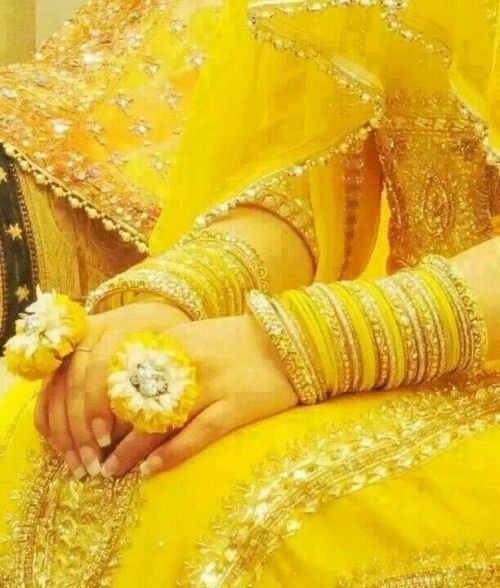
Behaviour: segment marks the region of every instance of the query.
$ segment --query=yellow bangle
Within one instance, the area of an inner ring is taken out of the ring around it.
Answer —
[[[408,296],[413,296],[417,310],[422,317],[421,319],[424,324],[424,329],[426,333],[426,345],[428,354],[427,363],[426,380],[431,380],[445,373],[446,369],[446,338],[439,310],[434,301],[427,288],[413,271],[402,272],[401,279],[401,283]]]
[[[334,394],[344,393],[349,391],[351,367],[351,359],[349,355],[342,326],[332,305],[330,299],[330,294],[327,287],[323,284],[318,283],[311,286],[306,290],[311,297],[316,303],[325,321],[325,325],[328,330],[328,339],[332,355],[336,359],[334,363],[336,369],[332,368],[332,383],[330,391]]]
[[[437,306],[441,317],[445,326],[445,332],[447,336],[447,347],[445,373],[455,370],[458,366],[460,359],[460,337],[456,319],[448,297],[445,293],[442,282],[423,267],[419,267],[415,271],[419,278],[424,282]]]
[[[465,314],[467,326],[464,332],[465,341],[464,345],[463,356],[458,366],[460,370],[477,374],[482,371],[487,358],[488,348],[488,336],[486,324],[481,308],[465,279],[459,273],[447,259],[434,255],[424,258],[423,263],[425,267],[430,266],[437,269],[450,280],[453,287],[450,292],[456,292],[460,301],[457,305],[458,312]],[[467,354],[467,347],[470,343],[470,350]]]
[[[335,295],[339,297],[347,310],[349,318],[353,326],[353,334],[356,340],[356,344],[360,358],[361,372],[361,379],[358,386],[355,389],[360,391],[373,389],[377,375],[377,354],[369,323],[362,307],[355,293],[350,291],[350,282],[340,282],[329,287]]]
[[[389,325],[380,302],[386,302],[372,283],[358,279],[353,287],[364,309],[364,311],[370,323],[378,358],[378,373],[375,385],[376,388],[385,388],[396,370],[396,354],[391,346],[392,338]]]
[[[327,344],[323,337],[323,332],[321,328],[321,323],[316,315],[316,311],[309,296],[303,291],[295,290],[289,290],[280,295],[280,301],[289,310],[290,310],[299,324],[302,332],[309,342],[310,354],[310,360],[315,370],[322,394],[320,400],[323,400],[329,387],[330,366],[333,364],[334,357],[329,356]]]
[[[317,398],[312,376],[308,369],[303,357],[294,340],[288,326],[283,321],[284,311],[270,296],[258,291],[251,291],[247,296],[247,306],[263,329],[268,335],[282,361],[290,381],[301,403],[306,404],[314,404]]]
[[[298,361],[297,366],[302,374],[305,385],[299,391],[299,398],[303,404],[313,404],[319,402],[324,398],[326,391],[324,386],[319,378],[305,340],[306,336],[296,318],[295,314],[286,307],[286,303],[276,298],[272,298],[271,303],[286,329],[298,352]]]
[[[341,327],[343,332],[343,339],[345,343],[349,360],[349,368],[345,375],[346,383],[346,387],[345,391],[353,391],[358,389],[361,381],[361,360],[358,341],[354,333],[351,319],[345,306],[338,296],[332,291],[332,287],[318,283],[318,285],[327,297]]]
[[[404,368],[398,376],[401,376],[401,382],[395,385],[407,384],[413,381],[418,369],[418,354],[416,348],[416,337],[414,331],[414,327],[408,316],[407,305],[403,298],[402,292],[395,285],[392,277],[376,280],[376,284],[386,299],[390,308],[394,315],[397,327],[397,331],[402,342],[402,348],[404,352]]]

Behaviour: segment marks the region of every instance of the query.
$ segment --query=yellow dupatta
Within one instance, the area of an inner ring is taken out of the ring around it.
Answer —
[[[384,116],[384,97],[395,90],[434,92],[452,91],[476,124],[477,133],[483,136],[489,164],[498,165],[500,152],[498,93],[499,67],[496,28],[500,5],[497,0],[447,0],[443,2],[428,0],[348,0],[248,3],[244,0],[231,0],[226,4],[218,31],[213,39],[209,60],[194,95],[189,118],[174,167],[163,214],[153,236],[152,247],[154,251],[162,250],[189,228],[195,216],[207,208],[230,198],[263,176],[326,153],[350,134],[377,127]],[[329,175],[314,168],[310,173],[310,191],[320,243],[320,277],[327,279],[338,277],[339,262],[334,252],[343,253],[336,219],[344,204]],[[377,189],[365,197],[359,226],[367,228],[370,217],[373,222]],[[372,238],[371,232],[360,230],[355,247],[361,250],[368,248]]]

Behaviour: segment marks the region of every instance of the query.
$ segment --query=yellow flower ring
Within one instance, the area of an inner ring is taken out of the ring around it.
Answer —
[[[122,420],[132,423],[136,430],[151,433],[165,433],[182,427],[186,422],[198,396],[199,390],[196,381],[196,371],[191,361],[175,341],[166,335],[146,332],[132,334],[126,337],[112,359],[108,379],[108,394],[113,412]]]
[[[15,335],[8,340],[5,347],[5,356],[7,367],[9,371],[26,379],[33,380],[43,379],[55,371],[60,365],[63,359],[72,353],[83,339],[85,328],[85,312],[83,308],[67,296],[53,292],[43,293],[37,286],[37,298],[16,321],[16,328]]]

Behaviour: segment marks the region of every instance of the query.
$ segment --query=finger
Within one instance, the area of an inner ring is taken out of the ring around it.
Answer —
[[[123,339],[124,333],[113,331],[104,334],[95,346],[85,375],[85,404],[86,420],[89,424],[99,447],[106,447],[111,444],[114,425],[114,416],[111,409],[107,393],[107,381],[111,356]]]
[[[74,442],[71,433],[67,415],[66,406],[65,389],[66,385],[67,369],[65,367],[54,376],[50,389],[47,393],[47,411],[49,426],[49,437],[53,446],[63,454],[67,464],[73,474],[77,479],[81,479],[86,473],[85,469],[82,464],[78,453],[75,449]]]
[[[85,378],[90,359],[92,353],[77,351],[72,357],[69,363],[67,379],[66,404],[70,430],[82,462],[89,474],[93,477],[100,473],[101,463],[100,465],[101,453],[91,428],[86,418],[85,405]],[[96,335],[90,335],[80,346],[92,349],[96,342]]]
[[[138,431],[133,431],[128,434],[107,459],[102,468],[102,475],[107,478],[113,476],[119,477],[132,469],[142,461],[155,449],[169,437],[165,434],[154,434],[142,433]]]
[[[226,434],[236,426],[230,419],[230,412],[224,402],[220,401],[211,405],[191,421],[182,431],[155,450],[140,467],[142,474],[149,475],[170,469],[202,450]]]

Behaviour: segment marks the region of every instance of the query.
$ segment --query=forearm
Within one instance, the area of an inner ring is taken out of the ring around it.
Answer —
[[[310,283],[314,270],[314,258],[303,234],[279,216],[263,208],[244,206],[232,211],[203,230],[196,230],[182,238],[178,244],[166,252],[151,258],[106,282],[90,295],[87,306],[88,312],[100,312],[130,303],[154,299],[163,300],[180,309],[191,319],[210,318],[243,313],[246,293],[255,288],[276,292]]]
[[[305,242],[294,228],[282,219],[266,210],[255,207],[245,207],[234,210],[227,218],[214,223],[211,228],[214,232],[218,230],[239,235],[257,251],[264,263],[267,269],[272,292],[278,293],[289,288],[294,288],[311,283],[314,272],[314,260]]]
[[[481,371],[488,354],[492,357],[498,356],[498,290],[500,261],[497,243],[488,243],[449,263],[442,258],[428,258],[421,266],[370,282],[359,280],[329,284],[316,284],[304,290],[290,290],[274,297],[253,293],[249,299],[250,307],[258,321],[270,337],[301,401],[305,403],[317,402],[334,395],[346,392],[420,384],[451,372],[476,373]],[[489,279],[484,267],[490,265]]]

